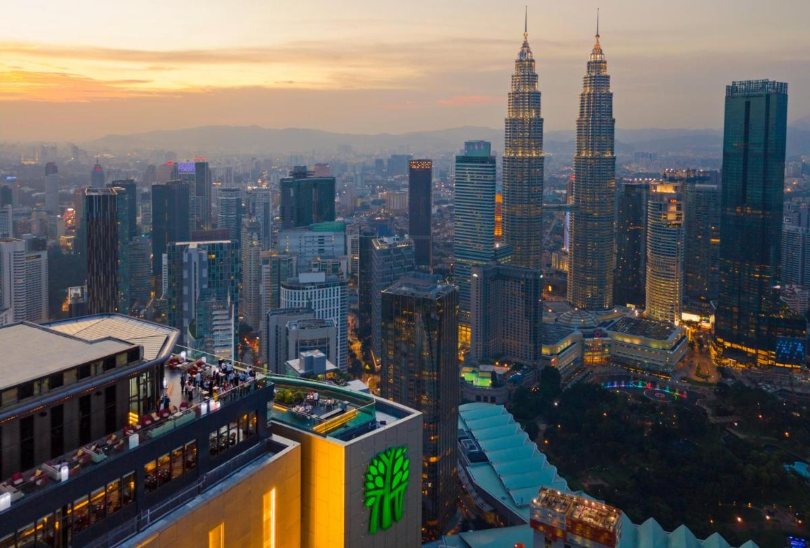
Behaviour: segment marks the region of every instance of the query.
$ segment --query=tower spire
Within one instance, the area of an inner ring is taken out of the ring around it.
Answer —
[[[523,7],[525,8],[524,21],[524,40],[527,40],[528,32],[528,26],[527,22],[528,18],[528,6],[526,5]]]
[[[596,32],[595,36],[598,41],[600,37],[599,26],[599,8],[597,8],[597,13],[596,28]]]

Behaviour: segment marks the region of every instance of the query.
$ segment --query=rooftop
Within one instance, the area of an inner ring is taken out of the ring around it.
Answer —
[[[542,343],[545,345],[549,345],[557,343],[577,332],[577,329],[564,325],[560,324],[544,323],[542,327]]]
[[[97,341],[111,337],[143,346],[144,351],[143,356],[145,360],[152,360],[169,356],[177,340],[179,333],[174,328],[118,314],[108,314],[89,316],[44,324],[49,329],[87,341]]]
[[[0,328],[0,346],[3,350],[3,358],[0,362],[0,388],[10,387],[89,362],[132,348],[134,343],[112,338],[108,335],[91,340],[52,328],[25,322],[6,326]]]
[[[435,299],[445,296],[455,290],[455,286],[448,284],[440,283],[440,277],[427,274],[409,273],[401,278],[392,285],[383,291],[383,293],[405,296],[419,297]]]
[[[635,317],[625,317],[618,320],[608,327],[609,331],[651,339],[660,340],[666,340],[670,338],[674,335],[680,333],[682,329],[670,323]]]

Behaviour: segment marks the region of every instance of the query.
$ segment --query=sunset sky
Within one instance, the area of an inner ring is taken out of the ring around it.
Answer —
[[[473,125],[502,126],[512,63],[522,38],[524,0],[375,0],[230,0],[221,2],[174,0],[126,2],[87,0],[8,0],[0,18],[0,138],[4,141],[49,140],[87,140],[107,134],[222,124],[312,128],[346,132],[401,132]],[[529,2],[529,37],[540,75],[547,129],[573,129],[582,74],[593,40],[596,7],[602,7],[601,35],[612,77],[617,127],[720,128],[724,85],[733,79],[772,78],[790,82],[790,120],[810,115],[810,0],[574,0]]]

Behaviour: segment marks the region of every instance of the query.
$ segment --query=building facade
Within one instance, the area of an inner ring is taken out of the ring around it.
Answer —
[[[85,191],[84,212],[84,231],[86,237],[88,313],[92,314],[120,312],[127,313],[129,309],[129,280],[128,213],[126,192],[115,188],[90,188]]]
[[[382,293],[382,316],[383,332],[382,369],[380,387],[382,396],[403,405],[410,406],[423,413],[422,494],[422,526],[424,539],[434,539],[447,528],[456,510],[456,456],[460,383],[457,352],[457,326],[458,304],[457,290],[451,285],[440,284],[430,275],[414,276],[402,278]]]
[[[684,293],[684,207],[681,184],[677,183],[660,183],[651,185],[647,211],[646,277],[646,295],[645,316],[654,320],[675,323],[680,323]]]
[[[410,160],[408,166],[408,217],[409,235],[413,242],[415,262],[418,266],[430,269],[432,265],[432,161],[425,159],[419,160]]]
[[[47,251],[33,249],[28,240],[4,239],[0,241],[0,326],[20,321],[39,322],[47,321],[49,316],[48,303],[48,264]]]
[[[600,37],[597,28],[596,41],[587,64],[587,72],[583,79],[583,90],[580,96],[579,116],[577,120],[577,142],[574,163],[573,202],[571,213],[571,238],[568,280],[568,300],[575,307],[590,310],[604,310],[613,306],[613,279],[616,262],[614,242],[615,206],[614,202],[616,190],[615,171],[613,100],[605,56],[599,41]]]
[[[154,184],[151,189],[152,201],[152,275],[159,278],[162,270],[162,263],[161,259],[166,250],[166,246],[171,243],[191,240],[191,227],[192,223],[191,210],[191,198],[189,182],[171,181],[163,184]]]
[[[614,305],[644,307],[646,298],[646,237],[647,205],[649,190],[649,182],[623,181],[617,193],[616,268],[614,278]]]
[[[281,204],[281,228],[305,227],[315,223],[335,221],[335,177],[317,177],[304,166],[295,166],[289,177],[280,179]]]
[[[502,221],[503,239],[512,249],[512,263],[519,266],[540,270],[542,266],[543,243],[542,238],[542,211],[544,168],[543,135],[543,119],[541,115],[541,93],[538,87],[538,76],[535,69],[535,62],[528,40],[527,28],[524,28],[524,40],[515,62],[508,99],[507,116],[505,120],[505,147],[503,157],[503,192]]]

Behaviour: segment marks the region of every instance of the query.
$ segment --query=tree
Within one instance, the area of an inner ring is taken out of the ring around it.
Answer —
[[[407,455],[407,448],[402,447],[388,449],[377,454],[370,462],[365,478],[365,506],[371,509],[371,514],[369,518],[369,533],[374,534],[380,529],[389,529],[394,522],[402,518],[404,510],[404,500],[409,478],[409,465],[410,461]]]

